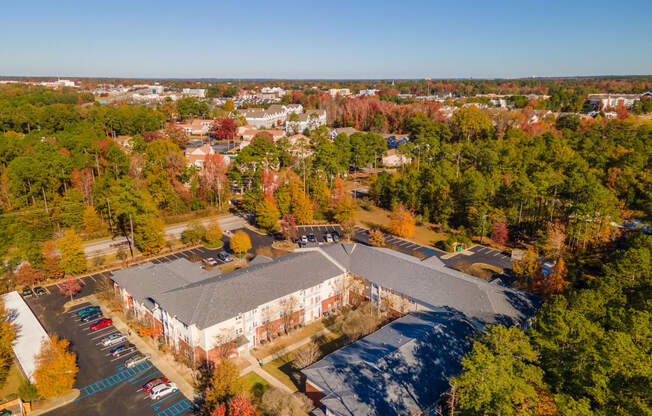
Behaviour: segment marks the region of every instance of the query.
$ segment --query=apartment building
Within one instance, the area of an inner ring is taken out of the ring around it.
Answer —
[[[259,128],[272,128],[284,124],[291,113],[300,114],[303,110],[303,106],[299,104],[295,104],[281,105],[275,104],[266,109],[260,108],[242,109],[238,111],[245,117],[249,125]]]
[[[275,259],[259,257],[248,267],[221,275],[219,269],[205,270],[198,264],[182,259],[160,264],[147,263],[112,272],[115,289],[126,310],[136,318],[159,330],[166,342],[195,362],[218,359],[220,346],[233,342],[235,346],[231,354],[236,355],[281,335],[285,330],[314,321],[336,310],[352,296],[366,298],[383,308],[389,308],[403,313],[426,310],[434,311],[455,310],[479,327],[487,323],[522,324],[534,313],[538,305],[536,298],[522,292],[490,283],[447,268],[435,257],[422,260],[390,250],[355,244],[336,244],[310,249],[302,249]]]
[[[326,125],[327,119],[327,115],[325,110],[309,110],[304,113],[299,114],[295,117],[288,118],[286,125],[286,131],[293,134],[301,133],[307,129],[309,130],[313,130],[322,125]]]

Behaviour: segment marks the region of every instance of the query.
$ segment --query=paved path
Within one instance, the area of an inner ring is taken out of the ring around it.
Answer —
[[[254,357],[248,352],[247,352],[241,356],[246,359],[251,365],[242,370],[241,374],[246,374],[251,371],[254,372],[267,381],[272,385],[288,393],[292,394],[295,392],[283,383],[262,368]]]

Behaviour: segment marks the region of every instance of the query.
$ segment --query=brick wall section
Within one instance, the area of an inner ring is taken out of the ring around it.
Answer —
[[[340,298],[339,294],[326,299],[322,300],[321,311],[322,309],[322,314],[326,312],[332,312],[341,306]],[[335,305],[336,301],[337,303],[338,306]]]
[[[321,406],[320,400],[325,397],[325,394],[317,387],[312,384],[306,379],[305,386],[305,393],[308,398],[312,400],[316,408]]]
[[[277,336],[280,332],[281,336],[285,334],[285,329],[282,329],[282,325],[289,321],[282,317],[278,319],[267,323],[256,328],[256,339],[258,344],[262,340],[268,341],[273,336]],[[304,319],[305,311],[302,309],[292,313],[289,324],[292,329],[296,325],[304,323]]]

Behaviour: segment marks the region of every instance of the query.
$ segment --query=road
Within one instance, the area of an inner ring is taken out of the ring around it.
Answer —
[[[121,244],[128,249],[128,243],[126,237],[116,237],[114,238],[89,242],[84,245],[85,253],[87,257],[92,257],[110,254],[118,250]],[[241,217],[234,215],[228,215],[217,218],[220,225],[223,231],[230,231],[245,227],[246,221]],[[190,222],[176,224],[166,227],[166,240],[179,238]],[[215,220],[215,218],[208,218],[198,221],[198,222],[206,226]]]

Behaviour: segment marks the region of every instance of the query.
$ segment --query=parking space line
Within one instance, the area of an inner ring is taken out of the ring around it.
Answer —
[[[143,377],[133,380],[128,381],[132,384],[136,384],[138,382],[153,376],[161,372],[158,370],[154,372],[148,374]],[[154,368],[153,366],[152,368]]]
[[[137,352],[137,351],[134,347],[134,349],[127,353],[123,354],[121,354],[115,358],[109,361],[113,362],[118,361],[116,360],[122,359]],[[106,356],[110,356],[110,353],[109,355]]]
[[[180,394],[180,392],[178,389],[176,392],[169,395],[151,404],[151,407],[153,407],[155,411],[156,410],[158,409],[157,405],[162,402],[168,399],[177,395],[178,394]]]
[[[98,392],[130,379],[144,371],[146,371],[153,367],[151,363],[145,362],[132,368],[124,370],[89,385],[80,389],[81,395],[74,401],[77,401],[92,395]],[[143,369],[142,364],[147,364]]]
[[[180,414],[184,412],[192,407],[192,403],[188,399],[184,398],[184,399],[159,412],[158,412],[156,416],[175,416]]]
[[[97,334],[108,329],[110,329],[113,327],[111,326],[106,326],[108,327],[101,328],[91,332],[93,334]],[[102,334],[105,335],[105,333]]]
[[[90,275],[87,277],[91,278],[95,283],[96,281],[93,275]]]
[[[110,333],[106,333],[92,338],[94,340],[101,338],[105,338],[103,337],[110,335],[114,333],[119,332],[115,327],[112,328],[116,330],[115,331]]]

